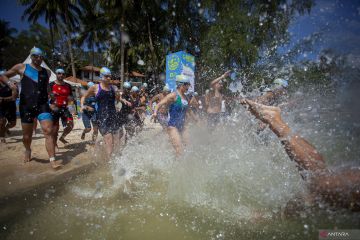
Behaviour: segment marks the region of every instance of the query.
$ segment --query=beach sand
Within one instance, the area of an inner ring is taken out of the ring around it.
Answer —
[[[44,138],[41,132],[40,125],[38,124],[37,134],[33,135],[32,148],[32,161],[28,163],[23,163],[24,148],[22,142],[22,135],[21,124],[19,119],[15,128],[11,129],[11,135],[6,138],[7,144],[0,143],[0,199],[2,199],[22,194],[30,190],[42,187],[43,185],[56,184],[54,183],[65,181],[73,176],[89,170],[95,165],[94,146],[90,145],[91,132],[87,134],[85,140],[81,140],[80,137],[83,127],[82,120],[74,120],[74,129],[65,139],[70,143],[65,146],[60,142],[58,142],[59,149],[56,154],[56,159],[63,160],[64,165],[61,169],[57,170],[52,169],[50,165],[49,160],[44,143]],[[60,134],[62,131],[62,127],[60,127]],[[98,139],[101,139],[100,134]]]

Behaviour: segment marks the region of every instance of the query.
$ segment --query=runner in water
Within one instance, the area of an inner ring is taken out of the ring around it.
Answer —
[[[223,80],[230,75],[230,71],[227,71],[221,76],[212,81],[210,85],[213,90],[208,93],[205,98],[206,106],[206,110],[208,117],[208,125],[209,127],[213,127],[217,125],[220,121],[222,115],[222,106],[224,98],[222,93],[221,92],[223,85]]]
[[[165,129],[167,128],[168,120],[168,109],[165,105],[159,109],[157,115],[157,119],[161,126]],[[156,95],[150,100],[149,104],[152,109],[153,103],[154,103],[158,104],[161,100],[165,98],[170,92],[170,89],[166,86],[164,86],[162,92]]]
[[[59,168],[61,165],[55,161],[55,150],[53,130],[53,120],[48,102],[49,88],[49,79],[51,74],[50,70],[41,67],[44,55],[41,49],[34,47],[31,51],[31,64],[25,64],[21,63],[14,66],[8,71],[5,74],[6,77],[10,78],[18,74],[21,76],[20,106],[19,106],[23,132],[23,142],[25,149],[24,162],[29,162],[31,159],[31,146],[33,130],[34,119],[37,118],[40,124],[45,137],[45,144],[49,157],[52,168]]]
[[[54,126],[54,136],[55,146],[57,146],[57,140],[59,128],[59,122],[60,118],[64,123],[66,123],[62,134],[59,140],[64,144],[69,144],[64,138],[70,133],[74,126],[73,121],[73,117],[68,109],[68,105],[69,101],[73,101],[73,97],[71,85],[63,81],[65,77],[65,71],[60,68],[55,71],[57,79],[54,82],[50,83],[50,107],[52,111]]]
[[[117,96],[117,91],[116,87],[111,85],[111,71],[106,67],[102,67],[100,71],[101,77],[100,83],[90,87],[81,100],[81,107],[84,108],[85,100],[86,99],[94,95],[96,100],[97,106],[97,122],[99,130],[104,139],[106,151],[108,159],[110,158],[114,150],[114,145],[117,145],[119,142],[119,127],[117,114],[116,110],[115,103]]]
[[[124,135],[125,139],[125,143],[126,143],[129,136],[130,122],[130,116],[132,111],[131,94],[131,83],[129,82],[124,82],[123,87],[123,91],[121,94],[121,98],[127,102],[126,104],[122,104],[122,108],[121,109],[119,113],[118,111],[118,118],[119,124],[120,126],[124,126],[126,132]]]
[[[143,102],[143,98],[140,96],[138,87],[134,86],[131,88],[130,99],[132,100],[130,100],[132,108],[131,115],[131,122],[129,132],[130,136],[132,136],[136,133],[141,130],[144,124],[144,119],[142,115],[145,112],[146,108],[146,104],[147,103]]]
[[[190,86],[190,80],[186,76],[182,75],[178,75],[176,78],[177,89],[172,93],[168,94],[164,99],[159,102],[155,108],[153,115],[154,118],[157,118],[158,111],[165,105],[169,105],[169,112],[170,118],[168,124],[167,131],[172,144],[175,150],[176,156],[177,158],[182,154],[183,150],[183,145],[186,141],[186,137],[185,124],[187,110],[189,105],[188,100],[185,95],[188,90]]]
[[[15,101],[17,97],[17,89],[15,85],[9,82],[7,77],[3,75],[5,73],[1,71],[0,76],[0,143],[5,143],[5,134],[8,130],[16,125],[16,105]]]
[[[87,98],[86,99],[83,95],[81,98],[81,102],[83,102],[83,104],[80,110],[82,114],[82,120],[85,128],[82,133],[81,135],[81,139],[84,140],[85,138],[86,133],[90,132],[91,130],[91,124],[93,128],[92,141],[92,143],[95,143],[98,134],[98,130],[96,110],[96,100],[95,96],[91,96]],[[92,82],[88,82],[87,86],[90,88],[96,85]]]
[[[325,163],[323,156],[317,151],[315,147],[306,140],[292,130],[281,118],[281,111],[279,107],[267,106],[260,104],[250,100],[242,100],[242,103],[248,106],[251,113],[263,122],[269,125],[269,128],[278,136],[288,155],[292,160],[296,162],[302,176],[308,183],[310,194],[302,199],[312,202],[326,202],[333,206],[347,208],[356,211],[360,211],[360,168],[356,167],[334,172],[328,169]],[[294,210],[294,204],[298,199],[288,204],[289,210]]]

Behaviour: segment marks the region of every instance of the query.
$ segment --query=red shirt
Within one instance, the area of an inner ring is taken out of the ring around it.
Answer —
[[[66,83],[62,84],[63,85],[57,84],[56,85],[55,81],[51,83],[50,82],[51,98],[51,103],[56,105],[58,107],[67,107],[68,103],[69,97],[72,96],[72,90],[70,85]]]

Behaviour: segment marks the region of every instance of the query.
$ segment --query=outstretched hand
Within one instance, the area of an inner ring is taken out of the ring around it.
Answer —
[[[227,71],[221,76],[224,78],[228,77],[229,76],[230,76],[231,71],[229,71],[231,70]]]

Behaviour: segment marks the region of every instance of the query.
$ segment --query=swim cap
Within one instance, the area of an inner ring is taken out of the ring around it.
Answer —
[[[100,75],[102,79],[105,75],[111,75],[111,73],[110,69],[106,67],[102,67],[100,70]]]
[[[147,88],[148,86],[148,84],[147,83],[143,83],[142,87]]]
[[[60,73],[65,74],[65,71],[61,68],[59,68],[55,70],[55,73]]]
[[[126,89],[130,89],[131,87],[131,83],[129,82],[124,82],[123,87]]]
[[[275,87],[279,87],[280,86],[286,88],[288,87],[288,81],[280,78],[276,79],[275,79],[273,83]]]
[[[186,84],[186,83],[190,84],[190,81],[188,77],[184,75],[180,74],[182,75],[177,75],[176,78],[176,84]]]
[[[4,70],[0,70],[0,76],[4,74],[6,72]]]
[[[95,85],[93,82],[88,82],[87,84],[87,88],[88,86],[89,88]]]
[[[138,92],[139,90],[140,89],[136,86],[134,86],[131,88],[131,92]]]
[[[163,92],[170,92],[170,91],[169,87],[165,85],[163,88]]]
[[[194,91],[193,96],[197,97],[195,96],[198,96],[198,94],[199,93],[195,92]]]
[[[210,90],[208,89],[206,89],[205,93],[206,95],[209,94]]]
[[[39,48],[35,47],[33,47],[30,52],[31,55],[38,55],[44,57],[44,55],[43,51]]]

